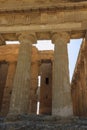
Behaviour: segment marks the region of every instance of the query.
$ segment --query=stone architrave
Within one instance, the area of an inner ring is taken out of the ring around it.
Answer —
[[[67,46],[67,42],[69,41],[69,35],[67,33],[63,32],[64,33],[56,33],[52,35],[52,41],[55,45],[54,58],[54,67],[53,71],[54,69],[53,76],[54,76],[53,79],[53,90],[52,97],[53,95],[52,100],[52,114],[55,115],[62,117],[68,117],[73,115],[72,105],[71,96],[71,90],[69,80],[68,62]]]
[[[27,33],[21,33],[18,38],[21,44],[20,46],[18,59],[16,71],[13,84],[13,88],[11,100],[9,114],[16,114],[14,115],[28,113],[29,95],[30,88],[31,72],[31,60],[32,48],[32,44],[36,43],[36,38],[34,34],[30,34],[26,32]]]

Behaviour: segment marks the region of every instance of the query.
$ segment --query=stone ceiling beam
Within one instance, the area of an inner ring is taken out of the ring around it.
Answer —
[[[55,7],[60,8],[64,7],[65,8],[69,7],[70,8],[75,6],[76,7],[81,7],[85,6],[83,7],[87,6],[87,4],[86,0],[62,0],[62,3],[61,0],[21,0],[21,2],[20,4],[20,0],[14,0],[16,1],[12,0],[1,0],[0,3],[0,11],[5,11],[10,10],[8,11],[17,10],[27,10],[31,9],[46,8],[51,8]]]
[[[87,27],[85,26],[80,22],[76,23],[72,22],[71,23],[67,23],[55,24],[49,24],[43,25],[45,24],[39,25],[32,25],[34,24],[28,25],[21,25],[17,26],[19,25],[11,26],[0,26],[0,33],[13,33],[25,31],[40,32],[49,32],[47,31],[54,32],[67,31],[82,30],[87,30]]]

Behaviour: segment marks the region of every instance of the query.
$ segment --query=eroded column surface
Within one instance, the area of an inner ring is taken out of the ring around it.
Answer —
[[[1,116],[1,111],[3,98],[4,90],[6,82],[7,75],[8,71],[8,63],[4,61],[0,62],[0,114]]]
[[[30,85],[31,75],[31,60],[32,48],[32,44],[36,42],[36,38],[35,35],[27,33],[21,33],[23,34],[19,35],[19,37],[18,37],[21,44],[20,46],[18,59],[16,71],[13,84],[13,88],[12,95],[11,99],[10,108],[9,114],[21,114],[26,113],[28,112],[29,96]]]
[[[80,104],[81,107],[80,108],[80,116],[85,116],[87,112],[85,111],[87,111],[86,108],[86,96],[85,85],[86,87],[85,82],[85,75],[84,62],[84,58],[80,64],[80,82],[78,83],[82,84],[80,86],[80,100],[79,98],[80,102],[79,100]],[[82,58],[83,58],[83,57],[82,56]]]
[[[39,71],[38,58],[39,56],[38,51],[35,46],[34,48],[33,46],[32,51],[32,58],[31,71],[31,85],[30,89],[29,102],[29,113],[36,114],[37,110],[37,103],[38,99],[36,98],[38,98],[37,94],[38,84],[38,75]]]
[[[9,110],[10,100],[12,92],[12,86],[15,72],[16,68],[16,62],[9,62],[8,71],[6,82],[6,84],[4,90],[3,99],[2,103],[1,114],[4,116],[6,116]]]
[[[85,38],[85,43],[83,52],[84,58],[84,77],[85,75],[84,79],[86,79],[84,81],[85,85],[84,92],[85,100],[84,98],[85,106],[85,116],[87,116],[87,32]],[[83,85],[83,87],[84,87],[84,86]]]
[[[59,34],[55,33],[52,37],[52,41],[55,45],[54,58],[54,68],[53,77],[54,75],[53,82],[53,92],[52,97],[53,95],[52,100],[52,113],[53,115],[57,115],[63,117],[73,116],[71,115],[73,114],[72,107],[71,94],[71,90],[69,80],[68,62],[67,46],[67,42],[69,41],[69,35],[66,33],[61,33]]]

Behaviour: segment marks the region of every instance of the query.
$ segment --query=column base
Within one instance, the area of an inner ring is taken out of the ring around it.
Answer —
[[[68,117],[73,116],[73,114],[72,105],[68,106],[66,106],[62,108],[56,108],[58,109],[53,108],[52,115],[57,116],[64,117]]]

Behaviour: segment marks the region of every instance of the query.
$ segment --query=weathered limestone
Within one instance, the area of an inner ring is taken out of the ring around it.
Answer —
[[[30,31],[41,32],[62,31],[70,31],[70,34],[76,33],[77,32],[78,38],[80,33],[81,34],[82,38],[86,29],[87,31],[87,27],[86,23],[87,19],[86,20],[87,8],[87,1],[85,2],[72,2],[69,0],[69,4],[67,0],[62,2],[58,0],[54,1],[50,0],[44,1],[38,0],[27,1],[29,0],[23,1],[25,0],[21,1],[21,5],[19,0],[15,1],[12,2],[11,0],[7,2],[0,1],[0,33],[14,33],[22,31],[26,31],[26,30],[30,32]],[[28,14],[27,12],[26,10],[28,10]],[[82,34],[80,32],[81,30]],[[4,14],[3,12],[4,10]],[[78,35],[78,31],[79,33]]]
[[[3,61],[1,62],[0,63],[0,110],[1,112],[2,104],[3,94],[6,82],[7,75],[8,71],[8,63],[4,61]]]
[[[75,80],[73,85],[72,83],[73,89],[71,87],[71,94],[72,98],[73,110],[73,115],[76,115],[76,110],[77,106],[76,108],[77,103],[76,105],[77,98],[76,91],[75,91],[77,83]]]
[[[77,116],[86,116],[86,95],[85,86],[86,88],[85,84],[85,80],[84,67],[84,62],[80,62],[82,63],[78,64],[78,70],[75,75],[75,82],[74,80],[71,86],[72,88],[72,93],[73,107],[74,115]],[[74,99],[74,95],[76,95],[75,97]]]
[[[2,105],[1,110],[1,114],[5,116],[8,114],[9,110],[10,101],[12,92],[12,88],[13,82],[14,77],[16,68],[16,62],[9,62],[8,69],[7,77],[5,86],[3,96]],[[4,80],[5,80],[5,79],[4,78]]]
[[[28,111],[29,94],[30,88],[31,72],[31,61],[32,45],[34,43],[36,43],[36,37],[32,34],[26,33],[22,33],[18,38],[21,43],[19,53],[18,61],[15,75],[13,84],[13,88],[11,100],[9,113],[16,114],[20,114],[27,113]]]
[[[71,92],[69,84],[68,65],[67,47],[66,43],[68,38],[69,40],[68,34],[61,32],[66,32],[70,33],[70,38],[81,38],[85,37],[87,43],[87,38],[85,35],[87,28],[87,0],[63,0],[61,3],[61,0],[21,0],[21,4],[19,0],[1,0],[0,3],[0,45],[4,45],[6,40],[11,40],[13,41],[18,40],[18,35],[15,34],[23,31],[27,31],[36,33],[37,39],[40,40],[46,39],[50,39],[53,32],[57,32],[61,34],[53,34],[52,39],[55,44],[55,57],[53,65],[54,66],[53,73],[54,80],[53,83],[53,98],[51,92],[51,88],[46,90],[46,94],[43,94],[45,85],[43,84],[41,95],[42,97],[41,101],[45,101],[41,104],[42,114],[43,112],[47,113],[49,109],[45,107],[49,104],[51,110],[51,99],[52,97],[52,111],[53,115],[64,116],[64,117],[71,116],[72,114]],[[32,62],[31,57],[32,45],[35,41],[35,35],[27,33],[23,33],[19,36],[19,40],[21,43],[19,54],[17,67],[16,72],[14,71],[15,69],[14,65],[8,67],[8,64],[0,65],[0,109],[4,113],[4,108],[7,109],[6,112],[7,113],[9,106],[10,96],[11,100],[9,113],[19,114],[28,113],[36,113],[37,95],[36,96],[37,91],[38,61]],[[84,61],[80,60],[80,71],[78,71],[75,82],[72,89],[72,100],[74,101],[73,105],[74,109],[74,114],[80,116],[87,115],[87,54],[86,54],[87,50],[85,47],[85,54],[80,58]],[[12,55],[8,56],[4,54],[7,54],[3,51],[0,51],[0,54],[3,53],[6,61],[17,60],[17,53],[14,59]],[[48,77],[42,76],[46,78],[46,82],[48,82]],[[50,91],[50,100],[48,101],[49,97],[48,94]],[[15,74],[14,82],[13,81],[14,73]],[[8,75],[6,74],[8,69]],[[11,94],[11,89],[12,91],[12,97]],[[3,96],[4,91],[4,98]],[[48,68],[48,66],[45,67]],[[7,76],[7,81],[6,79]],[[12,89],[13,86],[13,91]],[[2,98],[3,97],[3,101]]]
[[[37,110],[37,103],[38,97],[37,93],[38,85],[38,80],[39,66],[38,60],[39,58],[38,49],[35,47],[33,47],[32,50],[32,58],[31,71],[31,84],[30,89],[29,102],[29,113],[31,113],[36,114]]]
[[[81,58],[83,62],[83,65],[80,70],[81,74],[82,83],[83,91],[83,97],[82,98],[84,107],[83,105],[84,112],[83,115],[86,116],[87,116],[87,33],[86,31],[85,39],[83,44],[84,46],[82,47],[84,47],[82,51],[82,57]]]
[[[3,45],[5,45],[5,40],[1,34],[0,36],[0,46]]]
[[[74,114],[76,116],[87,116],[87,80],[86,82],[87,74],[87,50],[86,37],[85,40],[82,41],[82,43],[79,54],[77,61],[77,62],[74,73],[72,80],[71,86],[72,90],[72,96],[73,104],[74,108],[73,106]],[[77,95],[75,99],[74,100],[74,95]]]
[[[61,33],[59,34],[55,33],[52,37],[52,41],[55,45],[54,58],[54,72],[53,76],[54,74],[53,83],[53,92],[52,96],[53,94],[52,101],[52,114],[55,115],[61,116],[64,117],[72,116],[73,113],[72,110],[71,93],[70,85],[69,83],[69,79],[68,62],[67,45],[68,40],[69,42],[69,35],[66,33]]]
[[[0,82],[2,87],[0,87],[0,106],[1,108],[0,115],[5,116],[8,114],[8,113],[10,102],[13,86],[13,81],[16,68],[17,58],[18,60],[18,54],[20,46],[21,45],[3,45],[5,46],[0,46],[0,77]],[[37,106],[37,101],[40,101],[39,95],[40,93],[38,89],[38,81],[37,79],[39,74],[40,74],[39,70],[40,66],[39,65],[44,62],[43,61],[47,63],[47,65],[49,61],[53,63],[53,58],[54,52],[52,50],[46,51],[38,51],[38,49],[37,48],[33,46],[32,49],[31,73],[31,84],[29,93],[29,100],[28,105],[29,103],[28,113],[31,113],[36,114]],[[50,114],[52,109],[52,97],[51,93],[52,89],[51,90],[48,86],[45,92],[45,88],[44,88],[44,92],[42,96],[44,97],[45,96],[44,93],[47,95],[48,95],[49,98],[45,100],[46,101],[46,105],[45,103],[44,108],[48,108],[46,107],[49,106],[49,109],[45,109],[45,113]],[[52,71],[51,64],[49,69],[49,66],[48,64],[48,70],[50,74],[50,70]],[[7,73],[6,77],[4,77],[4,74]],[[52,80],[50,80],[50,82],[49,87],[51,84]],[[7,69],[5,69],[5,68],[5,63],[7,67]],[[52,76],[52,73],[51,72],[50,77]],[[47,69],[47,68],[45,68],[45,72]],[[2,61],[6,61],[7,62],[2,62]],[[44,102],[42,102],[43,105]],[[42,77],[44,76],[43,74]],[[43,85],[41,86],[44,87]],[[41,100],[44,101],[43,99]],[[45,93],[46,92],[48,93]]]
[[[84,82],[85,86],[83,86],[83,90],[84,88],[83,92],[84,90],[84,97],[86,98],[83,99],[84,103],[85,114],[84,112],[85,116],[87,116],[87,52],[85,57],[84,55],[85,59],[84,57],[84,70],[85,68],[84,77]]]
[[[80,64],[80,81],[82,81],[78,83],[81,84],[79,89],[80,91],[80,97],[79,102],[81,107],[80,108],[80,112],[79,112],[81,116],[85,116],[86,113],[85,104],[86,99],[85,86],[86,88],[85,83],[85,72],[84,63],[84,59],[82,59],[82,62]],[[83,57],[82,56],[82,58],[83,58]]]
[[[84,7],[84,8],[87,7],[87,5],[86,0],[81,1],[83,0],[63,0],[61,3],[61,0],[54,0],[56,1],[50,0],[45,0],[47,1],[41,0],[36,1],[38,0],[28,0],[30,1],[26,0],[27,1],[21,0],[21,4],[20,5],[20,1],[16,0],[15,1],[9,0],[6,1],[2,0],[0,3],[0,11],[10,10],[8,11],[17,10],[25,10],[36,9],[40,8],[41,9],[48,8],[48,9],[56,7],[56,8],[61,9],[62,8],[63,10],[65,6],[65,10],[67,8],[71,9],[75,7],[74,6],[79,8],[80,7]],[[70,5],[71,8],[69,8]],[[85,7],[84,6],[85,4]]]
[[[52,111],[52,65],[51,61],[47,60],[49,61],[43,61],[40,67],[41,79],[40,94],[40,114],[51,115]]]

